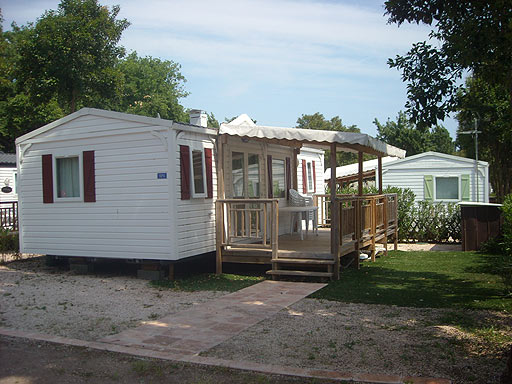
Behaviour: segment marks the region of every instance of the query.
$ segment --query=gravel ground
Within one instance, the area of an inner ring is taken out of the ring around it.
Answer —
[[[226,292],[213,292],[207,291],[190,293],[156,289],[149,286],[147,281],[138,279],[133,276],[97,275],[79,275],[52,267],[46,267],[41,257],[0,265],[0,326],[22,330],[33,331],[86,340],[95,340],[170,314],[186,309],[195,304],[202,303],[224,295]]]
[[[412,308],[378,305],[343,303],[312,299],[305,299],[278,313],[268,321],[262,322],[203,354],[214,357],[304,367],[324,368],[354,372],[375,372],[387,374],[450,378],[456,383],[497,383],[506,361],[505,348],[495,348],[484,335],[478,336],[472,333],[466,333],[447,325],[447,320],[463,317],[485,328],[502,330],[504,335],[512,336],[512,318],[501,313],[486,311],[466,311],[446,309]]]
[[[432,376],[451,378],[456,383],[496,383],[505,365],[505,346],[498,347],[494,339],[499,336],[509,340],[512,336],[512,317],[497,312],[407,308],[377,305],[351,304],[312,299],[304,299],[209,351],[204,355],[236,360],[305,367],[337,369],[341,371]],[[0,265],[0,326],[87,340],[95,340],[176,312],[221,296],[227,292],[181,292],[151,288],[147,282],[125,274],[79,275],[53,267],[46,267],[42,258],[33,258]],[[469,319],[471,324],[478,324],[479,333],[472,330],[464,331],[449,325],[451,319]]]

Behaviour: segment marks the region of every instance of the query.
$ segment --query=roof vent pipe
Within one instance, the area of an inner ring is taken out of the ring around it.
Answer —
[[[199,126],[203,127],[207,127],[207,123],[208,119],[207,113],[205,111],[196,109],[189,110],[190,124]]]

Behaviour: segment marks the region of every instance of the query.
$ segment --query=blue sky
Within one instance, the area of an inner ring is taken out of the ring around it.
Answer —
[[[374,119],[384,122],[389,118],[394,119],[399,111],[404,109],[406,90],[398,71],[387,66],[387,59],[406,52],[414,42],[426,39],[429,31],[426,27],[414,25],[387,25],[382,1],[360,1],[350,0],[328,1],[305,0],[99,0],[104,5],[120,4],[120,16],[130,20],[131,26],[124,32],[121,44],[129,51],[136,51],[141,56],[147,55],[175,61],[182,65],[182,74],[188,79],[185,88],[191,94],[181,101],[185,107],[203,109],[214,113],[218,120],[246,113],[262,125],[293,126],[301,115],[321,112],[327,119],[337,115],[348,125],[356,124],[365,134],[376,135]],[[35,20],[47,9],[57,9],[58,0],[0,0],[4,20],[4,29],[8,29],[13,20],[22,25]],[[451,118],[442,123],[455,137],[456,122]]]

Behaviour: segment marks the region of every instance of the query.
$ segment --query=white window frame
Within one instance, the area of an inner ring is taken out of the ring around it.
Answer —
[[[306,180],[307,192],[310,193],[314,193],[315,191],[315,183],[314,176],[315,172],[313,170],[313,161],[311,160],[306,160]],[[309,183],[309,178],[311,175],[311,189]],[[311,172],[309,172],[308,164],[309,165],[311,166]]]
[[[13,170],[12,177],[13,183],[12,192],[13,194],[17,194],[18,190],[17,181],[17,177],[18,173],[16,169],[14,172]]]
[[[284,196],[282,197],[277,197],[275,196],[273,197],[281,200],[286,200],[287,192],[286,187],[287,189],[286,180],[286,157],[283,157],[279,154],[271,154],[272,158],[272,161],[277,160],[283,161],[284,167]],[[274,180],[274,175],[272,175],[272,180]],[[272,187],[272,192],[273,190],[273,185]],[[273,170],[273,166],[272,164],[272,168]]]
[[[441,202],[457,202],[461,201],[461,176],[459,175],[443,175],[441,176],[435,175],[433,176],[434,182],[433,189],[435,190],[433,191],[434,197],[434,201]],[[458,180],[458,198],[456,199],[438,199],[437,196],[437,179],[439,178],[457,178]]]
[[[52,154],[53,163],[52,168],[53,186],[54,202],[58,203],[65,202],[82,202],[83,200],[83,162],[82,153],[72,152],[61,152]],[[59,197],[57,187],[57,159],[70,158],[72,157],[78,157],[79,188],[79,197]]]
[[[233,154],[234,152],[243,154],[243,196],[234,197],[232,198],[247,199],[256,199],[261,198],[263,192],[262,188],[264,184],[262,178],[264,175],[263,171],[262,166],[265,166],[262,163],[263,155],[256,150],[257,149],[249,148],[249,149],[237,146],[232,146],[229,151],[229,161],[230,187],[229,185],[231,195],[234,195],[232,175],[233,170],[232,166]],[[258,155],[259,181],[259,192],[260,192],[258,197],[249,197],[249,155]]]
[[[191,198],[206,198],[207,196],[206,168],[206,163],[204,147],[203,145],[191,145],[189,150],[190,164],[190,179],[191,187],[190,185],[191,193]],[[197,193],[195,189],[194,173],[194,169],[193,154],[194,151],[201,152],[202,171],[203,189],[204,193]]]

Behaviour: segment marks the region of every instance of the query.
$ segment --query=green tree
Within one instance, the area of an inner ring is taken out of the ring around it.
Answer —
[[[510,0],[469,1],[451,0],[435,1],[413,0],[387,0],[385,4],[386,13],[389,17],[389,22],[400,25],[405,22],[422,23],[433,27],[430,36],[432,43],[422,42],[416,43],[407,54],[388,61],[389,65],[402,71],[402,78],[407,84],[408,100],[406,107],[414,122],[424,127],[435,125],[438,120],[443,120],[448,113],[455,111],[458,105],[459,83],[463,75],[469,71],[476,77],[490,84],[503,86],[507,92],[508,100],[512,105],[512,5]]]
[[[114,6],[111,10],[94,0],[62,0],[57,10],[46,11],[36,23],[21,28],[26,34],[25,38],[20,40],[16,48],[19,56],[16,65],[16,77],[20,87],[27,92],[35,103],[45,103],[55,98],[64,111],[72,112],[84,105],[101,105],[103,100],[115,97],[118,93],[122,83],[122,76],[115,68],[119,58],[123,57],[124,49],[118,45],[122,33],[130,24],[124,19],[118,20],[119,6]]]
[[[317,112],[311,115],[302,115],[297,120],[297,128],[308,129],[325,130],[360,133],[360,129],[355,125],[345,126],[339,116],[335,116],[328,120],[321,113]],[[349,152],[337,152],[337,166],[341,166],[354,163],[358,161],[357,154]],[[326,149],[325,154],[326,161],[324,165],[326,169],[330,167],[330,151]],[[367,155],[365,155],[365,160],[372,158]]]
[[[460,97],[461,101],[460,111],[457,116],[459,123],[457,135],[457,144],[465,152],[466,156],[475,158],[474,138],[470,135],[461,135],[460,132],[474,130],[475,117],[478,116],[477,121],[478,130],[482,132],[478,137],[479,153],[479,159],[490,162],[489,172],[490,180],[498,201],[502,202],[505,196],[512,192],[512,157],[510,153],[512,146],[512,108],[509,102],[507,89],[501,85],[494,86],[479,78],[468,78],[465,89]]]
[[[407,156],[410,156],[428,151],[433,151],[450,154],[453,154],[455,150],[455,145],[448,132],[444,127],[437,125],[432,129],[426,129],[420,130],[416,128],[415,124],[410,121],[404,112],[399,112],[396,121],[387,120],[386,124],[381,124],[376,118],[373,123],[377,126],[377,138],[399,148],[405,149]]]
[[[136,52],[132,52],[124,59],[120,61],[117,67],[122,75],[124,82],[119,103],[113,105],[114,109],[124,112],[153,117],[160,116],[161,118],[184,122],[188,121],[188,116],[183,107],[179,102],[180,98],[186,97],[189,93],[184,90],[185,77],[180,73],[180,65],[172,61],[149,57],[138,57]]]
[[[208,121],[207,126],[213,128],[218,128],[220,127],[220,123],[219,122],[215,117],[213,113],[214,112],[206,114],[208,115]]]
[[[0,14],[0,150],[7,152],[14,152],[15,148],[14,144],[15,138],[25,133],[64,116],[64,113],[58,104],[55,97],[52,98],[46,102],[35,103],[21,85],[16,73],[17,65],[20,60],[17,49],[20,42],[27,38],[28,30],[13,26],[12,31],[3,31],[2,19]]]

